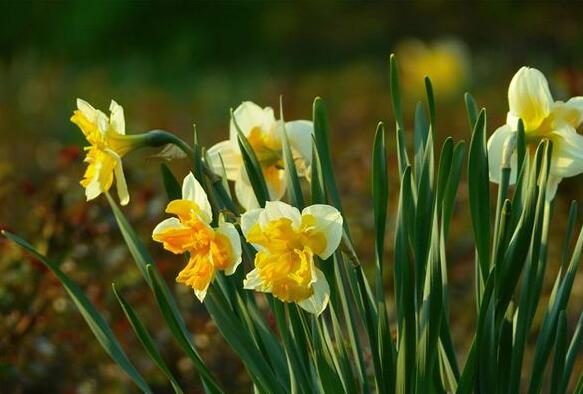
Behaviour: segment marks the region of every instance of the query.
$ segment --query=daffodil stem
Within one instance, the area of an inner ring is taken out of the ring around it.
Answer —
[[[157,147],[169,144],[173,144],[185,153],[190,159],[195,160],[195,153],[192,147],[174,134],[163,130],[152,130],[147,133],[147,145],[153,147]],[[220,198],[224,204],[234,215],[239,216],[238,211],[235,205],[224,188],[220,177],[213,172],[203,160],[201,160],[203,173],[210,181],[214,190],[218,193]]]

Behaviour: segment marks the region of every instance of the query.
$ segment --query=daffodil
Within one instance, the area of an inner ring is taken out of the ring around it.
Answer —
[[[248,178],[242,158],[238,142],[238,133],[235,121],[255,152],[264,175],[270,195],[270,199],[279,200],[284,195],[286,188],[286,178],[284,169],[281,137],[283,128],[283,122],[276,120],[271,107],[262,108],[251,102],[247,101],[242,103],[233,113],[233,118],[230,123],[230,135],[229,140],[220,142],[209,149],[208,154],[213,171],[219,175],[223,175],[223,166],[227,179],[235,181],[235,192],[239,202],[246,210],[258,207],[258,203]],[[304,120],[285,122],[285,127],[296,164],[299,176],[307,176],[312,154],[312,135],[313,127],[312,122]]]
[[[241,228],[245,237],[258,251],[254,260],[255,269],[249,272],[244,281],[244,288],[264,292],[268,292],[280,300],[286,302],[294,302],[310,313],[319,314],[326,308],[329,297],[329,286],[324,274],[315,266],[314,255],[326,260],[338,247],[341,240],[343,219],[338,210],[328,205],[313,205],[306,208],[301,212],[296,208],[282,202],[267,202],[264,209],[252,209],[241,216]]]
[[[424,80],[425,76],[429,76],[436,94],[441,98],[452,99],[458,95],[464,89],[468,79],[469,71],[469,59],[465,45],[460,41],[453,39],[446,39],[438,40],[432,43],[428,43],[408,38],[397,46],[396,52],[401,68],[401,83],[404,91],[409,99],[420,100],[425,96],[425,87]]]
[[[86,197],[88,201],[109,190],[115,177],[118,196],[122,205],[126,205],[129,201],[129,195],[123,170],[121,158],[130,151],[144,145],[144,139],[140,136],[126,136],[124,113],[122,106],[112,100],[110,106],[110,113],[109,117],[99,110],[94,108],[84,100],[77,99],[77,107],[70,120],[79,127],[90,145],[84,149],[87,151],[85,161],[88,165],[81,183],[85,190]]]
[[[549,178],[547,183],[546,198],[550,200],[555,196],[558,185],[563,178],[570,177],[583,173],[583,136],[577,133],[577,129],[583,121],[583,97],[573,97],[566,102],[553,100],[546,78],[539,70],[523,66],[514,76],[510,84],[508,93],[509,107],[506,124],[498,128],[488,140],[489,170],[491,181],[499,183],[505,146],[509,140],[515,137],[519,118],[523,121],[525,130],[526,142],[529,147],[535,147],[543,138],[552,141],[552,154]],[[511,157],[511,169],[510,184],[515,183],[517,174],[516,165],[516,153]]]
[[[186,266],[177,276],[177,282],[190,286],[201,303],[205,297],[207,290],[217,271],[222,271],[227,275],[232,275],[241,261],[241,247],[239,235],[233,224],[225,222],[221,216],[218,227],[213,229],[210,225],[212,218],[212,211],[206,193],[191,172],[185,178],[182,185],[182,199],[173,200],[167,205],[166,212],[177,216],[163,220],[154,228],[152,238],[156,241],[162,243],[165,249],[175,254],[189,253],[189,260]]]

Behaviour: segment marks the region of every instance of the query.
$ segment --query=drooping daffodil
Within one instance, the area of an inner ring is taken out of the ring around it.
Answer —
[[[121,158],[131,151],[145,144],[143,136],[126,136],[124,113],[122,106],[112,100],[110,106],[110,113],[109,117],[101,111],[94,108],[84,100],[77,99],[77,107],[70,120],[80,128],[89,144],[85,149],[87,153],[84,161],[89,164],[80,183],[84,187],[87,200],[91,200],[108,191],[113,183],[115,176],[117,192],[122,206],[129,202],[129,195],[123,170]]]
[[[534,68],[522,67],[514,76],[510,83],[508,92],[509,108],[506,124],[498,128],[488,140],[489,172],[491,181],[499,183],[501,178],[501,165],[504,159],[504,150],[508,140],[515,137],[519,119],[523,121],[527,146],[536,147],[541,140],[546,139],[552,141],[552,153],[549,177],[546,192],[546,198],[551,201],[555,196],[558,185],[563,178],[570,177],[583,173],[583,136],[577,133],[577,129],[583,121],[583,97],[573,97],[566,102],[553,100],[546,78],[540,71]],[[516,153],[511,158],[511,167],[510,184],[516,181],[517,174]]]
[[[247,210],[259,206],[248,177],[242,158],[238,142],[238,127],[248,140],[256,155],[263,172],[270,195],[271,200],[280,200],[286,191],[286,177],[284,169],[281,136],[282,138],[283,122],[275,118],[273,109],[269,107],[263,108],[251,102],[246,101],[236,108],[230,123],[230,134],[229,139],[218,143],[208,150],[210,165],[216,174],[223,175],[223,166],[226,178],[235,182],[235,193],[241,206]],[[285,129],[287,133],[293,156],[300,176],[307,176],[312,154],[312,138],[313,126],[311,121],[301,120],[285,122]]]
[[[258,250],[254,263],[255,268],[247,274],[244,284],[244,288],[262,292],[268,292],[278,299],[285,302],[294,302],[310,313],[319,314],[326,308],[330,292],[328,283],[324,275],[315,265],[314,256],[326,259],[332,255],[338,247],[342,238],[343,218],[336,208],[326,205],[313,205],[305,208],[301,213],[298,209],[280,201],[267,202],[264,209],[252,209],[241,216],[241,229],[248,242]]]
[[[152,238],[156,241],[162,243],[165,249],[175,254],[183,254],[188,252],[190,256],[187,265],[178,275],[176,281],[192,288],[197,298],[202,302],[217,271],[223,271],[227,275],[232,275],[241,261],[241,245],[239,235],[233,224],[225,222],[221,216],[217,229],[210,226],[212,220],[212,211],[206,193],[193,174],[189,173],[184,179],[182,186],[182,198],[169,202],[165,212],[177,216],[163,220],[154,228]]]

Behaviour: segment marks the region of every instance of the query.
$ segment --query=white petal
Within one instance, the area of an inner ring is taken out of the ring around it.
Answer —
[[[524,122],[526,131],[532,131],[539,127],[542,122],[549,114],[553,101],[546,78],[539,70],[527,67],[522,67],[514,76],[510,84],[508,94],[510,112],[515,116],[521,118]]]
[[[551,138],[553,143],[552,152],[551,168],[550,171],[553,176],[561,178],[575,176],[583,172],[583,136],[579,134],[568,124],[564,123],[559,127],[554,130],[551,134]]]
[[[181,223],[179,219],[175,217],[173,217],[164,220],[157,225],[154,229],[152,233],[154,235],[159,234],[164,231],[168,229],[179,228],[184,228],[185,226]]]
[[[505,125],[498,128],[490,137],[487,143],[489,167],[489,177],[491,182],[500,183],[501,177],[501,167],[505,145],[509,139],[514,138],[515,133],[510,126]],[[516,182],[517,172],[517,156],[515,151],[511,157],[511,172],[509,184],[513,184]]]
[[[326,259],[331,256],[338,247],[342,238],[343,228],[343,219],[339,211],[335,208],[331,206],[322,204],[317,204],[305,208],[302,212],[302,216],[307,215],[312,215],[315,219],[315,223],[312,230],[317,233],[321,233],[325,236],[326,242],[326,246],[324,250],[317,255],[323,259]]]
[[[281,200],[285,194],[287,186],[287,178],[285,170],[277,170],[276,176],[276,180],[272,179],[268,177],[265,177],[266,183],[271,200]]]
[[[243,285],[244,289],[257,291],[264,292],[270,292],[270,290],[263,282],[260,277],[257,268],[248,273],[243,281]]]
[[[241,217],[241,229],[244,236],[247,237],[250,230],[254,225],[258,223],[259,217],[262,212],[263,212],[264,208],[257,208],[246,211]]]
[[[255,128],[259,128],[263,130],[264,126],[276,121],[273,117],[273,113],[271,110],[271,117],[269,111],[266,111],[256,104],[250,101],[245,101],[236,108],[233,112],[233,118],[230,122],[230,138],[236,145],[237,141],[237,129],[235,126],[234,120],[235,120],[244,135],[248,136],[251,131]]]
[[[213,146],[207,151],[210,162],[210,165],[215,173],[219,175],[223,175],[223,165],[228,180],[236,180],[243,164],[238,146],[238,144],[236,150],[231,140],[227,140],[218,143]]]
[[[121,158],[116,154],[117,165],[115,166],[114,171],[116,182],[116,187],[121,206],[128,205],[130,198],[125,177],[123,170]]]
[[[110,123],[111,129],[119,134],[125,134],[125,123],[124,112],[123,107],[113,100],[112,100],[110,104]]]
[[[545,199],[548,201],[552,201],[555,197],[558,186],[562,179],[562,178],[551,175],[549,175],[547,182],[546,190],[545,195]]]
[[[229,240],[231,248],[233,255],[233,259],[225,269],[225,275],[232,275],[236,270],[238,266],[242,261],[241,254],[242,253],[240,237],[238,232],[233,224],[229,223],[222,223],[216,231],[221,234],[225,236]]]
[[[96,121],[97,117],[97,113],[98,111],[86,101],[82,99],[78,98],[77,101],[77,107],[78,109],[88,121],[92,122],[92,123]]]
[[[569,100],[565,103],[560,101],[556,101],[553,106],[551,111],[554,119],[560,122],[565,122],[576,129],[580,126],[583,121],[583,97],[574,97]]]
[[[195,296],[202,302],[204,301],[204,299],[206,296],[210,282],[209,282],[203,290],[198,290],[194,289]]]
[[[198,207],[201,211],[201,217],[208,225],[212,220],[212,210],[205,191],[200,184],[191,172],[183,179],[182,190],[182,198],[188,200],[193,201]]]
[[[315,268],[316,276],[316,281],[312,285],[314,292],[312,296],[307,299],[302,301],[298,303],[299,306],[308,312],[317,315],[321,314],[326,308],[329,300],[330,291],[328,283],[323,273],[319,270]]]
[[[259,222],[261,227],[264,228],[268,222],[284,218],[290,219],[292,222],[292,227],[297,229],[301,224],[301,215],[298,209],[290,205],[280,201],[267,201],[264,210],[259,216]]]
[[[286,122],[286,130],[290,144],[294,151],[300,156],[297,158],[305,162],[305,168],[310,166],[312,158],[312,146],[313,124],[311,121],[303,120],[298,120],[296,121]]]
[[[238,177],[235,182],[235,193],[238,201],[241,206],[246,210],[254,209],[260,206],[255,195],[252,187],[249,182],[244,168],[242,168]]]

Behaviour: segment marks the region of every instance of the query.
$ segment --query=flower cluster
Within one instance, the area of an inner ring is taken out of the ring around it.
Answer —
[[[248,273],[244,283],[246,289],[272,293],[274,297],[285,302],[294,302],[311,313],[318,314],[325,309],[329,296],[329,288],[324,274],[316,267],[315,256],[325,260],[338,248],[342,234],[342,217],[336,209],[327,205],[313,205],[300,212],[295,208],[280,201],[286,191],[286,176],[283,163],[282,132],[287,133],[298,175],[308,178],[312,152],[312,123],[305,120],[286,122],[276,120],[272,108],[262,108],[251,102],[244,102],[234,111],[230,124],[230,138],[213,146],[208,152],[209,166],[218,176],[225,174],[228,180],[234,181],[235,194],[240,205],[248,211],[241,216],[241,228],[244,238],[258,250],[254,260],[255,268]],[[234,224],[226,222],[222,214],[213,226],[213,213],[206,192],[191,172],[184,179],[182,186],[182,198],[170,201],[165,212],[175,216],[158,223],[152,234],[153,240],[161,243],[165,249],[175,254],[188,254],[188,263],[178,274],[177,281],[191,287],[199,300],[204,301],[208,289],[218,271],[231,276],[242,261],[240,236]],[[89,144],[87,158],[89,166],[81,183],[86,190],[87,199],[90,200],[109,190],[115,177],[121,204],[127,204],[129,197],[120,159],[130,151],[146,145],[143,135],[125,136],[125,124],[122,107],[112,100],[110,118],[83,100],[78,100],[78,107],[71,119],[83,132]],[[247,175],[238,142],[239,131],[245,136],[255,153],[268,186],[271,200],[264,209],[260,209]]]

